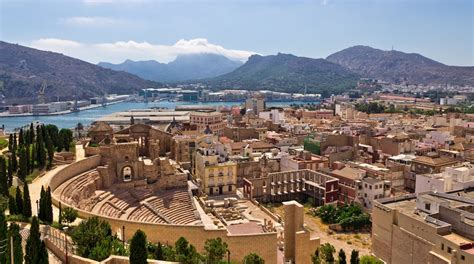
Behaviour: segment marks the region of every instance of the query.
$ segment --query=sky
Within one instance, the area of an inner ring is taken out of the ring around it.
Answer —
[[[95,63],[102,61],[120,63],[127,59],[138,60],[156,60],[167,63],[180,54],[208,52],[224,55],[232,59],[244,61],[252,54],[270,55],[280,52],[315,58],[324,58],[335,52],[356,45],[365,45],[385,50],[393,49],[409,53],[418,53],[449,65],[474,66],[474,0],[288,0],[177,0],[0,0],[0,40],[46,50],[54,51]]]

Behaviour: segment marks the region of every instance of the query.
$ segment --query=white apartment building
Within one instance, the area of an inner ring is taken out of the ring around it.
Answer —
[[[446,192],[457,191],[465,189],[470,187],[474,187],[474,165],[467,163],[458,166],[446,167],[445,171],[441,173],[431,174],[420,174],[416,175],[416,180],[415,193],[420,193],[429,191]]]

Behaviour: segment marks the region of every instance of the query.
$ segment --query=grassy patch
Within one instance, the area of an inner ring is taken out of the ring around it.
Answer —
[[[7,221],[16,222],[23,222],[28,223],[32,220],[31,219],[22,215],[8,215],[7,217],[6,215]]]
[[[0,149],[2,149],[8,147],[8,140],[5,138],[0,138]]]
[[[73,140],[70,144],[69,151],[73,153],[77,152],[76,151],[76,142],[74,141]]]
[[[40,175],[41,171],[37,169],[34,169],[33,172],[28,175],[27,174],[26,181],[28,183],[30,183]]]

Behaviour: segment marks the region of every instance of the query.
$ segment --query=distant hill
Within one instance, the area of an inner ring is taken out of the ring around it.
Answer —
[[[467,67],[449,66],[415,53],[406,53],[398,51],[386,51],[365,46],[354,46],[335,53],[327,57],[328,61],[338,64],[365,77],[379,79],[391,82],[398,83],[405,81],[409,83],[420,84],[444,84],[469,85],[474,85],[474,67]]]
[[[202,53],[198,54],[194,54],[180,55],[173,61],[166,64],[152,60],[148,61],[137,61],[127,60],[120,64],[114,64],[103,62],[101,62],[97,65],[110,69],[132,73],[145,79],[163,82],[173,82],[194,79],[200,79],[218,76],[232,71],[242,65],[243,62],[231,60],[222,55],[207,53]]]
[[[285,54],[279,53],[276,55],[264,56],[256,55],[252,55],[244,65],[229,73],[217,77],[204,80],[203,82],[214,88],[243,89],[258,90],[265,89],[284,92],[304,93],[305,84],[309,92],[315,92],[320,93],[324,91],[329,92],[340,91],[354,87],[358,79],[358,75],[350,71],[339,65],[327,61],[323,59],[315,59],[295,56],[290,54]]]
[[[43,80],[47,81],[47,87],[45,92],[48,99],[56,99],[58,95],[62,99],[72,99],[75,95],[79,98],[87,98],[108,93],[116,93],[120,94],[131,93],[143,88],[161,86],[158,83],[144,80],[132,74],[105,69],[96,65],[76,59],[57,53],[39,50],[5,42],[0,41],[0,88],[8,102],[36,102],[37,94]]]

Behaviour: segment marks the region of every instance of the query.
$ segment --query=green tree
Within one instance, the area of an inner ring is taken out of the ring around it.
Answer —
[[[189,244],[189,243],[184,237],[180,237],[175,243],[176,261],[178,261],[185,264],[193,264],[200,263],[201,261],[201,257],[193,245]]]
[[[59,131],[59,133],[60,137],[63,141],[62,145],[65,150],[68,152],[73,139],[73,135],[71,130],[69,129],[64,129],[64,128]]]
[[[61,219],[63,223],[64,221],[67,225],[73,223],[76,219],[78,216],[78,211],[71,207],[67,207],[63,209],[61,213]]]
[[[130,243],[130,264],[146,264],[147,262],[147,257],[146,238],[146,234],[141,230],[137,230],[132,239]]]
[[[30,123],[29,135],[29,139],[28,144],[33,144],[34,142],[35,137],[35,133],[33,123]]]
[[[45,167],[46,163],[46,157],[45,145],[44,143],[42,134],[41,129],[38,129],[38,133],[36,139],[36,161],[39,169],[43,169]]]
[[[49,186],[45,191],[43,187],[41,189],[39,205],[39,210],[38,215],[39,219],[43,221],[48,223],[52,223],[53,219],[53,215],[52,204],[50,188]]]
[[[356,250],[352,250],[350,260],[350,264],[359,264],[359,251]]]
[[[36,146],[37,146],[36,144],[32,144],[31,146],[30,165],[30,174],[38,164],[38,159],[37,161],[38,154]]]
[[[17,153],[16,150],[12,150],[11,153],[11,163],[12,171],[15,172],[17,171],[18,167],[17,155],[15,154]]]
[[[228,250],[228,246],[227,243],[223,242],[221,238],[219,236],[218,238],[212,239],[208,239],[205,241],[205,245],[204,247],[206,255],[207,263],[212,264],[219,263],[224,257]]]
[[[46,206],[45,214],[46,220],[48,223],[52,223],[53,221],[53,211],[51,193],[51,189],[49,185],[48,187],[45,194],[46,195],[45,208]]]
[[[9,234],[8,232],[9,238],[9,242],[10,244],[12,240],[13,244],[13,263],[16,264],[22,264],[23,262],[23,257],[22,242],[22,238],[20,234],[20,229],[19,225],[15,223],[11,223],[9,229]],[[9,243],[8,249],[8,257],[12,256],[11,251],[12,247]]]
[[[57,148],[58,146],[58,137],[59,131],[58,127],[52,124],[49,124],[45,126],[45,130],[46,129],[48,135],[52,141],[54,147]]]
[[[265,262],[258,254],[254,253],[250,253],[244,257],[243,262],[245,264],[264,264]]]
[[[15,132],[13,135],[13,137],[12,148],[15,149],[17,149],[17,137]]]
[[[44,242],[45,241],[41,241],[41,242],[38,255],[38,264],[48,264],[49,262],[49,258],[46,246]]]
[[[22,127],[19,132],[18,139],[18,144],[20,147],[24,145],[24,133]]]
[[[7,196],[8,196],[8,182],[7,167],[5,159],[3,156],[0,156],[0,195]]]
[[[64,148],[64,134],[60,134],[62,133],[58,134],[57,138],[56,149],[57,152],[61,152]]]
[[[153,251],[154,259],[161,260],[165,260],[164,257],[163,246],[159,241],[156,247],[154,253]]]
[[[334,257],[333,253],[334,254],[336,250],[335,250],[334,246],[328,243],[323,243],[325,244],[321,245],[319,250],[321,259],[326,263],[334,263],[335,261]]]
[[[14,141],[13,136],[13,134],[10,134],[9,136],[8,145],[8,149],[10,152],[13,151],[14,147],[13,149],[13,139]]]
[[[311,255],[311,258],[312,264],[321,264],[321,260],[319,252],[319,249],[316,249],[314,253],[314,254]]]
[[[53,165],[54,152],[54,148],[53,141],[49,135],[48,133],[47,136],[46,143],[47,155],[48,159],[47,160],[47,169],[51,169]],[[48,130],[46,130],[45,128],[46,134]]]
[[[18,213],[18,211],[15,199],[13,196],[9,195],[9,211],[10,215],[17,215]]]
[[[7,176],[8,178],[8,187],[11,187],[13,183],[13,173],[12,162],[12,158],[11,156],[7,159],[9,159],[8,162]]]
[[[338,264],[345,264],[347,263],[346,256],[346,255],[343,249],[341,248],[338,254]]]
[[[37,213],[39,219],[43,221],[45,221],[45,207],[43,203],[44,203],[45,193],[44,188],[45,187],[41,186],[40,196],[39,205],[39,211]]]
[[[15,199],[16,203],[16,213],[19,214],[23,214],[23,200],[22,193],[19,186],[17,186],[16,191],[16,195]]]
[[[7,257],[7,252],[4,247],[8,245],[8,238],[7,233],[8,235],[8,230],[6,218],[4,212],[4,210],[0,208],[0,263],[6,263],[8,258]]]
[[[93,217],[81,222],[73,231],[71,237],[74,243],[78,255],[99,261],[104,260],[112,254],[121,255],[125,255],[125,250],[122,245],[116,237],[112,235],[112,231],[110,225],[97,217]]]
[[[33,216],[31,224],[30,233],[26,243],[25,253],[26,251],[25,259],[25,263],[28,264],[35,264],[40,263],[41,255],[42,254],[41,249],[41,242],[40,237],[39,224],[38,220],[36,216]]]
[[[21,180],[24,181],[25,181],[26,177],[28,174],[28,167],[27,152],[25,147],[22,147],[19,151],[19,171],[18,175]]]
[[[30,197],[28,184],[25,181],[23,188],[23,216],[27,217],[31,217],[32,216],[31,203]]]
[[[31,145],[25,145],[24,161],[26,165],[26,175],[28,175],[31,171]],[[26,179],[26,176],[25,177]]]
[[[163,252],[163,260],[170,261],[176,261],[176,254],[172,246],[164,245],[162,246]]]

